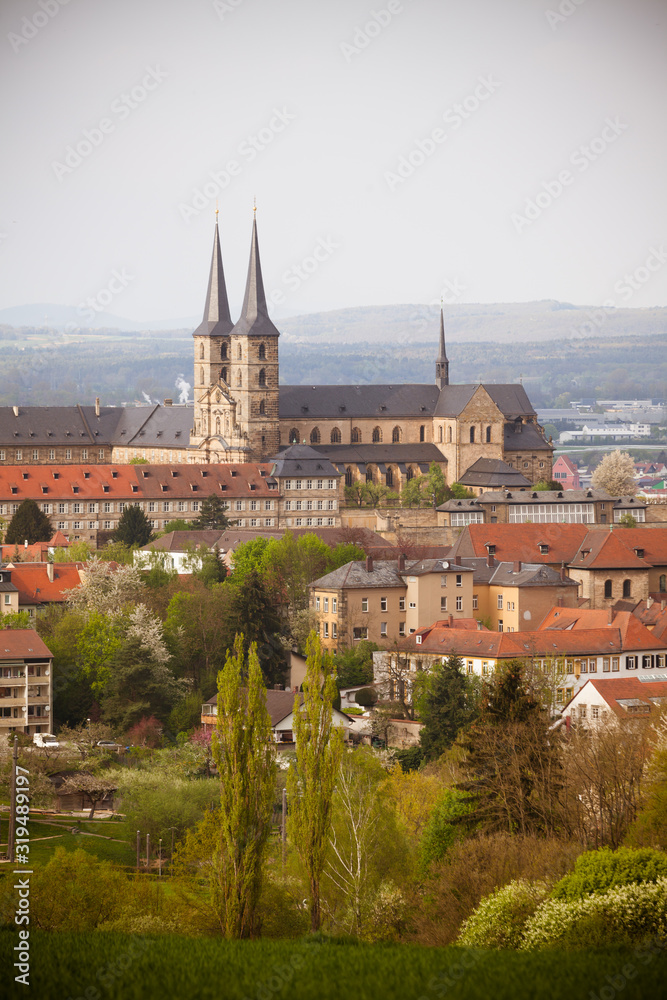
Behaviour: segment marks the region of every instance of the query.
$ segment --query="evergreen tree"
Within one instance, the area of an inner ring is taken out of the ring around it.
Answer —
[[[485,832],[502,831],[524,835],[556,832],[561,825],[560,798],[562,782],[557,742],[548,733],[549,715],[525,688],[522,661],[514,660],[502,666],[484,692],[482,711],[479,718],[458,737],[458,743],[464,752],[461,768],[464,776],[456,787],[470,795],[470,811],[461,821],[471,827],[477,826]]]
[[[5,540],[5,544],[21,545],[26,539],[31,544],[42,541],[49,541],[54,533],[49,517],[42,511],[34,500],[27,499],[20,504],[7,529]]]
[[[458,656],[451,656],[441,664],[435,665],[430,674],[428,688],[422,697],[420,707],[420,714],[423,727],[420,733],[420,741],[426,760],[435,760],[452,746],[460,730],[472,721],[476,714],[476,708],[471,687],[463,671],[463,662]]]
[[[125,507],[113,536],[115,542],[120,542],[127,546],[137,546],[141,547],[147,544],[151,536],[152,530],[149,522],[145,514],[137,505],[132,504]]]
[[[226,618],[227,629],[232,635],[243,634],[248,642],[256,644],[258,657],[267,686],[282,682],[285,671],[285,651],[280,639],[282,624],[280,615],[272,602],[261,577],[256,571],[251,571],[245,578],[242,585],[233,587]]]
[[[251,644],[245,680],[244,639],[241,635],[236,637],[233,653],[228,653],[224,669],[218,674],[218,716],[212,743],[212,751],[221,778],[220,838],[213,885],[213,900],[225,938],[253,937],[258,931],[256,912],[261,886],[263,858],[271,827],[276,767],[271,745],[271,723],[266,704],[266,694],[255,646]]]
[[[332,823],[334,791],[343,748],[340,734],[334,726],[332,705],[337,693],[333,665],[329,655],[323,656],[319,636],[312,632],[307,645],[307,673],[304,685],[304,701],[301,707],[298,694],[295,698],[293,724],[296,747],[296,760],[291,765],[287,775],[290,835],[307,873],[311,900],[311,931],[318,931],[321,923],[320,886]]]
[[[199,517],[190,525],[196,530],[214,529],[225,530],[230,526],[230,522],[226,515],[229,506],[215,494],[211,494],[200,503]]]

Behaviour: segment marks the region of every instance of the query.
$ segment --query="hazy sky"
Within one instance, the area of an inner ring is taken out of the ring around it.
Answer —
[[[0,307],[42,302],[76,305],[89,298],[109,312],[138,321],[196,316],[203,308],[218,193],[223,254],[234,319],[242,301],[255,195],[265,283],[277,303],[276,316],[350,306],[407,302],[506,302],[553,298],[580,304],[667,305],[667,216],[665,185],[667,154],[667,4],[662,0],[284,0],[3,0],[0,10],[3,175],[0,209]]]

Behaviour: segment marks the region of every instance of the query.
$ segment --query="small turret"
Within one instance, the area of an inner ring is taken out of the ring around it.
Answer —
[[[439,353],[436,362],[436,385],[441,389],[445,386],[449,385],[449,362],[446,355],[444,325],[444,318],[443,307],[441,303],[440,318],[440,326]]]

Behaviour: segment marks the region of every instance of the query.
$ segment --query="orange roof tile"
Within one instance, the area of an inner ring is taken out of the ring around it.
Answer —
[[[47,563],[18,563],[11,566],[11,581],[16,587],[19,593],[19,605],[30,605],[38,603],[64,602],[64,591],[74,588],[81,583],[79,568],[81,564],[73,563],[59,563],[53,564],[53,581],[48,579]]]
[[[589,531],[583,541],[576,555],[570,564],[572,568],[599,569],[650,569],[650,564],[636,553],[631,545],[626,544],[625,530],[620,529],[616,531]]]
[[[511,561],[520,560],[524,562],[549,564],[568,563],[573,559],[588,531],[588,526],[581,524],[471,524],[465,527],[452,547],[449,556],[487,556],[487,544],[495,545],[495,559]],[[548,552],[543,554],[540,550],[540,545],[548,545]]]
[[[0,660],[13,659],[17,657],[28,659],[38,659],[51,658],[52,654],[34,629],[1,629],[0,634]]]

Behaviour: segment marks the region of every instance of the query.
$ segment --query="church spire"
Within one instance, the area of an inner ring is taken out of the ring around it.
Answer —
[[[231,319],[224,274],[218,228],[218,210],[216,205],[216,215],[213,250],[205,308],[202,322],[194,332],[194,336],[228,336],[233,326]]]
[[[256,219],[256,208],[254,208],[252,235],[249,266],[244,299],[240,317],[233,330],[234,334],[264,337],[279,336],[279,332],[269,318],[263,282],[260,260]]]
[[[447,358],[445,344],[444,317],[443,306],[441,301],[440,321],[439,353],[436,362],[436,384],[440,389],[449,384],[449,362]]]

